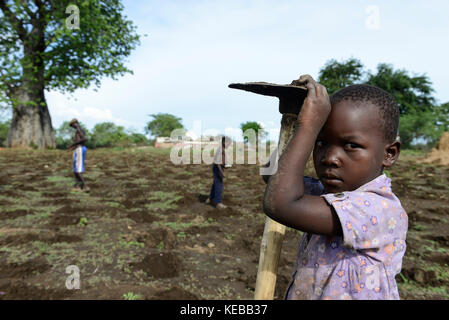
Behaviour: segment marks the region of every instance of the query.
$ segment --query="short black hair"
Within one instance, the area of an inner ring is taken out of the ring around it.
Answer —
[[[399,107],[394,97],[386,91],[375,86],[364,84],[358,84],[354,85],[351,85],[336,92],[330,97],[331,104],[334,105],[344,100],[351,100],[355,102],[369,102],[378,108],[381,121],[380,125],[384,132],[384,137],[387,142],[394,142],[398,134],[399,118]]]

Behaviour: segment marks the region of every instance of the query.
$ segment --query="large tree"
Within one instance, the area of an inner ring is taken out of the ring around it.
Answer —
[[[364,75],[363,64],[359,60],[354,58],[351,58],[345,61],[341,62],[334,59],[329,60],[325,65],[319,72],[319,82],[326,87],[328,94],[331,95],[340,89],[347,86],[360,82]]]
[[[111,122],[102,122],[104,123],[99,123],[94,126],[91,136],[91,144],[93,148],[106,147],[111,147],[116,146],[125,141],[128,140],[128,135],[125,131],[125,128],[122,126],[118,126]]]
[[[266,132],[260,123],[253,121],[248,121],[244,123],[241,123],[240,128],[241,128],[243,137],[245,142],[249,142],[250,144],[254,144],[258,146],[259,139],[261,139],[265,138],[266,134]],[[254,136],[251,135],[254,133]]]
[[[139,43],[139,37],[136,33],[136,27],[123,14],[123,6],[120,0],[0,0],[0,103],[5,103],[13,108],[11,126],[6,145],[11,147],[32,145],[42,148],[55,146],[55,137],[45,97],[45,90],[57,90],[61,92],[72,92],[79,88],[87,88],[93,83],[98,87],[103,76],[112,78],[132,71],[124,66],[125,59]]]
[[[145,128],[145,132],[153,136],[170,137],[173,130],[178,129],[183,129],[184,127],[181,122],[182,119],[173,115],[165,113],[160,113],[156,114],[151,114],[152,120],[148,122]]]

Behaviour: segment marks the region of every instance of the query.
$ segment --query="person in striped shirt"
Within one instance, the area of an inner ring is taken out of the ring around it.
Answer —
[[[73,170],[76,182],[73,191],[80,191],[89,192],[90,189],[87,185],[83,176],[85,169],[85,161],[87,150],[85,145],[86,139],[84,130],[81,127],[77,119],[73,119],[68,125],[76,130],[73,143],[68,147],[68,151],[73,151]]]

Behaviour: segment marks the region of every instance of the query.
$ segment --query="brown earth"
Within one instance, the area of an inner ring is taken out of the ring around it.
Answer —
[[[260,245],[265,219],[261,204],[265,186],[259,174],[257,165],[235,165],[226,171],[224,202],[230,208],[220,211],[204,203],[212,181],[210,165],[173,165],[169,159],[169,150],[146,148],[115,150],[88,150],[85,176],[91,189],[89,194],[72,192],[71,155],[61,151],[33,151],[4,149],[0,151],[0,299],[253,299]],[[409,227],[406,253],[401,274],[396,277],[402,299],[449,299],[449,167],[418,162],[419,157],[406,152],[388,174],[392,176],[393,190],[400,199],[409,216]],[[281,299],[288,284],[301,234],[293,229],[287,229],[280,260],[275,298]],[[80,271],[81,289],[69,290],[64,286],[67,278],[66,267],[76,264]],[[308,174],[313,176],[313,171],[309,165]]]
[[[420,160],[420,162],[425,163],[432,163],[444,165],[449,165],[449,132],[444,132],[435,148],[432,149],[424,158]]]

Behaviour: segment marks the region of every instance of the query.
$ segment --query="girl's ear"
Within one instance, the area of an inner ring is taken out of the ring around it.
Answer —
[[[382,163],[384,167],[389,167],[393,165],[397,160],[399,156],[401,147],[401,142],[396,140],[392,143],[385,146],[384,153],[384,158],[383,163]]]

